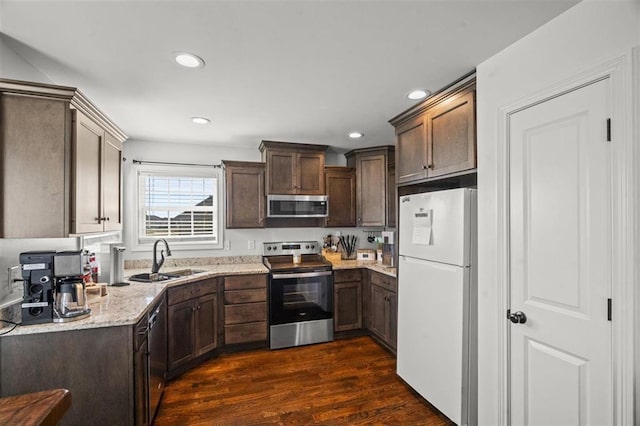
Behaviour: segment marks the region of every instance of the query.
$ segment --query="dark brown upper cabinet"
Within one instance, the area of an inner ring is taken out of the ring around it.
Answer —
[[[259,162],[223,161],[225,172],[226,198],[226,228],[260,228],[265,226],[265,220],[266,202],[264,181],[265,171],[265,163]]]
[[[267,194],[302,195],[325,195],[325,180],[324,176],[325,154],[327,146],[268,141],[262,141],[260,148],[262,159],[266,164],[266,182]]]
[[[475,79],[475,74],[467,76],[440,92],[389,121],[395,127],[397,156],[396,175],[398,184],[413,183],[469,170],[476,169]]]
[[[122,184],[121,180],[122,148],[122,143],[94,121],[79,111],[73,111],[74,119],[72,153],[72,174],[73,190],[71,218],[72,222],[71,232],[76,234],[120,230],[122,229]]]
[[[28,82],[0,79],[0,238],[58,238],[76,234],[100,232],[122,229],[122,191],[121,154],[126,135],[75,88]]]
[[[326,226],[331,227],[356,227],[356,170],[352,167],[330,166],[325,166],[325,182],[326,192],[329,198],[329,215],[326,221]]]
[[[395,226],[396,192],[392,175],[395,165],[394,146],[377,147],[360,149],[347,152],[345,155],[347,159],[347,165],[356,169],[356,200],[357,226],[368,227],[376,227]]]

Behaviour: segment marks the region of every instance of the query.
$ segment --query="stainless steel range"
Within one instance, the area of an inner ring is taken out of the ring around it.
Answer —
[[[268,287],[270,348],[275,349],[324,342],[333,341],[333,280],[331,263],[326,261],[321,255],[321,245],[315,241],[301,241],[299,242],[269,242],[263,244],[263,261],[270,271],[270,278]]]

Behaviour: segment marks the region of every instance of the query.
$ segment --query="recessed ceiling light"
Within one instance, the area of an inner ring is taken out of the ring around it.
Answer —
[[[352,132],[348,134],[349,138],[356,139],[361,138],[365,135],[363,133],[359,132]]]
[[[203,117],[192,117],[191,119],[193,123],[200,124],[208,124],[212,121],[210,119]]]
[[[196,55],[186,52],[174,52],[174,59],[179,65],[190,68],[200,68],[204,67],[205,63],[203,59]]]
[[[415,89],[417,90],[413,90],[406,95],[408,99],[415,100],[417,100],[425,98],[431,94],[431,92],[425,89]]]

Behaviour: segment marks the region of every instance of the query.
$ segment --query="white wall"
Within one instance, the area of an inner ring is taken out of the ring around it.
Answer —
[[[0,239],[0,303],[9,292],[7,268],[19,264],[19,254],[26,251],[45,250],[69,250],[78,248],[78,239],[74,238],[46,239]],[[0,78],[51,83],[51,80],[35,68],[10,48],[6,36],[0,33]],[[14,317],[16,309],[7,309],[0,313],[0,318],[9,319]]]
[[[0,33],[0,78],[38,82],[43,83],[53,83],[48,77],[34,67],[9,47],[10,42],[5,35]]]
[[[501,246],[499,240],[504,237],[500,223],[502,216],[499,182],[499,175],[504,162],[500,157],[501,130],[499,126],[500,109],[534,94],[608,58],[629,52],[630,48],[640,44],[640,1],[591,1],[585,0],[477,67],[477,114],[478,132],[479,290],[479,425],[506,424],[506,409],[500,398],[501,383],[504,379],[501,363],[500,328],[504,327],[506,306],[500,301],[502,290],[499,283],[503,281],[501,260],[506,254],[499,252]],[[633,120],[630,113],[627,119]]]
[[[136,204],[134,200],[136,181],[136,176],[132,166],[132,159],[151,161],[188,163],[193,164],[219,164],[223,160],[252,161],[261,161],[261,155],[258,149],[260,141],[256,141],[255,148],[249,149],[166,142],[155,142],[136,140],[125,141],[123,154],[126,159],[123,166],[124,205],[125,209],[123,238],[126,245],[132,248],[136,232],[131,226]],[[170,246],[174,257],[226,256],[247,255],[262,255],[262,242],[288,240],[310,240],[321,241],[326,234],[335,234],[336,229],[328,228],[271,228],[267,229],[225,229],[223,237],[230,245],[230,250],[182,250],[176,245]],[[343,234],[358,235],[360,248],[375,248],[375,246],[366,242],[366,235],[360,229],[351,228],[347,229],[339,229]],[[127,250],[125,259],[151,259],[151,250],[139,251]],[[327,153],[327,164],[336,165],[345,165],[344,155]],[[255,249],[249,249],[249,241],[255,241]]]

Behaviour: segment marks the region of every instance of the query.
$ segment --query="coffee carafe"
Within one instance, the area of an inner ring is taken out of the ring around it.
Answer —
[[[89,309],[86,295],[85,282],[83,277],[89,268],[86,256],[80,251],[72,251],[68,252],[58,252],[54,260],[55,284],[55,303],[53,313],[53,322],[65,322],[83,319],[89,316],[92,311]]]
[[[56,295],[54,313],[54,322],[63,322],[82,319],[89,316],[91,311],[88,306],[84,281],[82,277],[68,277],[56,279]]]

